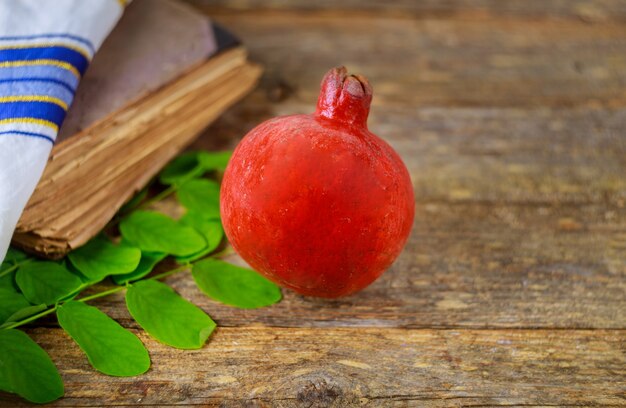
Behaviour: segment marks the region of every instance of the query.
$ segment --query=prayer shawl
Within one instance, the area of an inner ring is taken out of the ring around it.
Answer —
[[[4,257],[17,222],[43,171],[61,125],[72,102],[79,82],[95,53],[123,13],[125,2],[121,0],[56,0],[52,1],[32,0],[0,0],[0,262]]]

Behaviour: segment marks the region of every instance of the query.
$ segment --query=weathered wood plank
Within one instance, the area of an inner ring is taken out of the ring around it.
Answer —
[[[583,405],[624,406],[626,380],[625,333],[621,331],[522,330],[508,331],[365,329],[287,329],[250,327],[245,329],[219,328],[205,348],[195,351],[176,350],[159,344],[139,333],[149,349],[154,365],[147,374],[137,378],[114,378],[95,373],[75,344],[59,330],[39,329],[31,331],[33,338],[44,347],[59,366],[66,385],[66,396],[54,406],[150,405],[190,405],[310,407],[381,406],[426,406]],[[21,401],[3,394],[0,401],[8,405],[19,406]]]
[[[290,11],[328,13],[350,13],[350,15],[368,14],[377,16],[384,15],[403,18],[430,17],[451,17],[464,16],[496,18],[506,16],[537,18],[573,18],[588,21],[602,21],[610,19],[622,20],[626,18],[626,2],[622,0],[597,0],[581,2],[554,0],[515,0],[511,1],[489,0],[423,0],[419,1],[409,0],[402,0],[391,3],[378,0],[344,0],[340,2],[329,0],[320,0],[313,2],[302,0],[296,1],[270,0],[242,0],[235,2],[227,0],[186,0],[210,14],[252,12],[256,14],[266,11]]]
[[[486,19],[429,19],[419,20],[378,17],[374,18],[336,14],[319,16],[314,14],[280,13],[263,16],[252,14],[217,15],[215,19],[237,33],[250,48],[252,57],[266,65],[269,79],[285,82],[294,89],[298,99],[308,101],[315,98],[321,75],[331,67],[342,64],[369,77],[374,87],[374,106],[545,106],[562,106],[603,104],[623,106],[626,100],[626,25],[615,22],[592,24],[574,20],[533,20],[510,18]]]
[[[418,201],[438,200],[453,202],[469,202],[490,201],[533,205],[548,204],[553,205],[598,203],[618,211],[624,208],[626,200],[626,140],[623,135],[626,124],[626,109],[424,109],[410,113],[405,109],[383,109],[374,114],[372,126],[401,152],[412,174]]]

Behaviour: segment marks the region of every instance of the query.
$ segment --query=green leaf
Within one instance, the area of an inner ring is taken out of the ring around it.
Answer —
[[[176,348],[185,349],[196,349],[201,348],[216,326],[213,320],[203,311],[177,294],[168,286],[160,282],[152,280],[143,280],[131,285],[126,294],[126,304],[131,315],[144,330],[158,341]]]
[[[140,279],[149,274],[159,262],[163,260],[168,254],[156,252],[142,252],[140,261],[136,269],[128,274],[120,275],[115,275],[111,277],[116,284],[120,285]]]
[[[141,250],[130,246],[115,245],[106,238],[96,237],[83,246],[69,253],[68,257],[73,265],[92,282],[96,282],[100,281],[109,275],[118,275],[130,273],[136,269],[140,261],[141,255]]]
[[[124,219],[120,225],[120,230],[124,239],[137,246],[143,251],[148,252],[159,252],[182,256],[190,255],[200,251],[205,247],[206,243],[204,239],[197,231],[190,227],[179,224],[174,220],[160,213],[151,211],[135,211],[131,215]]]
[[[232,151],[224,151],[222,152],[202,152],[203,154],[199,155],[198,159],[202,167],[205,171],[218,170],[224,171],[232,155]]]
[[[42,348],[23,332],[15,329],[0,330],[0,386],[3,390],[17,394],[31,402],[40,403],[45,403],[53,401],[63,396],[64,392],[63,382],[55,366],[49,356]]]
[[[190,211],[183,215],[179,221],[179,222],[194,228],[203,235],[207,243],[206,247],[202,250],[189,256],[176,257],[177,262],[182,263],[192,262],[205,256],[214,251],[220,244],[224,236],[223,228],[219,219],[209,220],[206,219],[196,212]]]
[[[31,305],[28,301],[23,294],[16,292],[12,289],[8,289],[0,288],[0,323],[4,322],[14,314],[14,313]]]
[[[18,286],[28,301],[34,304],[42,304],[50,305],[71,294],[81,286],[82,282],[78,276],[72,273],[62,266],[54,262],[46,261],[34,261],[20,267],[16,274],[16,281]]]
[[[188,180],[202,176],[206,172],[218,170],[224,171],[232,154],[230,151],[219,152],[191,151],[180,155],[167,165],[160,174],[159,181],[163,184],[180,184]]]
[[[140,191],[136,194],[128,201],[118,210],[118,214],[124,214],[132,210],[136,207],[147,197],[148,191],[148,187],[146,187]]]
[[[15,271],[22,265],[32,262],[32,258],[29,259],[26,254],[12,248],[9,248],[4,262],[0,263],[0,288],[9,289],[19,292],[19,290],[15,282]]]
[[[23,308],[15,312],[9,317],[6,320],[0,327],[1,329],[14,323],[30,317],[47,309],[47,305],[43,304],[37,305],[30,305]]]
[[[15,282],[15,269],[5,273],[9,268],[13,268],[14,265],[8,262],[3,262],[5,263],[0,264],[0,289],[11,290],[15,292],[20,292]]]
[[[197,212],[207,219],[220,217],[220,185],[214,181],[206,179],[194,179],[181,184],[177,192],[177,196],[180,203],[186,208],[191,211]]]
[[[108,316],[96,308],[77,301],[71,301],[64,304],[57,309],[57,315],[60,326],[68,333],[85,353],[92,366],[97,370],[105,374],[115,376],[134,376],[146,372],[150,366],[150,358],[146,349],[138,337],[124,328]]]
[[[170,162],[161,172],[159,176],[159,181],[163,184],[178,184],[188,179],[201,176],[204,171],[199,161],[199,156],[204,152],[195,151],[183,153]]]
[[[13,270],[15,264],[14,263],[7,260],[6,260],[1,263],[0,264],[0,273],[5,272],[5,271],[10,269]]]
[[[22,251],[17,249],[13,247],[9,247],[7,251],[7,253],[5,257],[5,260],[14,263],[18,263],[21,261],[26,260],[29,256]]]
[[[205,294],[213,299],[225,304],[241,308],[257,308],[271,305],[281,300],[281,293],[279,287],[252,270],[240,267],[221,261],[213,259],[207,259],[194,264],[192,274],[197,285]]]
[[[80,272],[72,263],[67,256],[61,260],[60,266],[61,265],[73,274],[79,277],[83,283],[84,285],[88,285],[93,284],[99,282],[99,280],[96,280],[89,278]]]

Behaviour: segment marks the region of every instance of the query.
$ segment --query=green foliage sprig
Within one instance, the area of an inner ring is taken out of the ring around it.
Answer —
[[[12,247],[0,267],[0,390],[17,394],[31,402],[44,403],[53,401],[64,395],[64,387],[60,374],[46,352],[24,332],[16,329],[47,315],[56,314],[60,326],[79,346],[94,369],[110,376],[135,376],[147,372],[151,365],[149,354],[140,339],[101,311],[85,303],[121,291],[126,291],[126,305],[131,315],[143,330],[159,342],[180,349],[202,348],[217,325],[203,310],[181,297],[170,287],[158,280],[173,274],[190,270],[199,289],[213,300],[239,308],[257,308],[277,303],[281,298],[280,288],[253,271],[218,260],[215,252],[225,237],[219,217],[219,184],[216,179],[206,178],[224,170],[230,156],[229,152],[215,153],[201,151],[182,154],[168,165],[157,178],[165,188],[150,198],[146,187],[123,207],[110,225],[119,223],[119,236],[99,235],[58,262],[38,260]],[[187,211],[178,221],[149,208],[153,204],[173,194]],[[172,257],[180,266],[160,274],[149,276],[154,268],[167,257]],[[118,286],[87,296],[82,296],[83,291],[108,278]]]

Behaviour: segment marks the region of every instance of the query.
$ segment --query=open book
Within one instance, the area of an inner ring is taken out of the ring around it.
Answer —
[[[13,237],[13,244],[50,258],[60,258],[72,249],[85,243],[102,229],[124,203],[151,180],[160,169],[190,143],[211,122],[254,87],[261,73],[261,68],[248,62],[245,51],[234,37],[188,6],[171,0],[163,1],[135,0],[101,48],[81,82],[73,104],[63,125],[45,171],[18,224]]]

